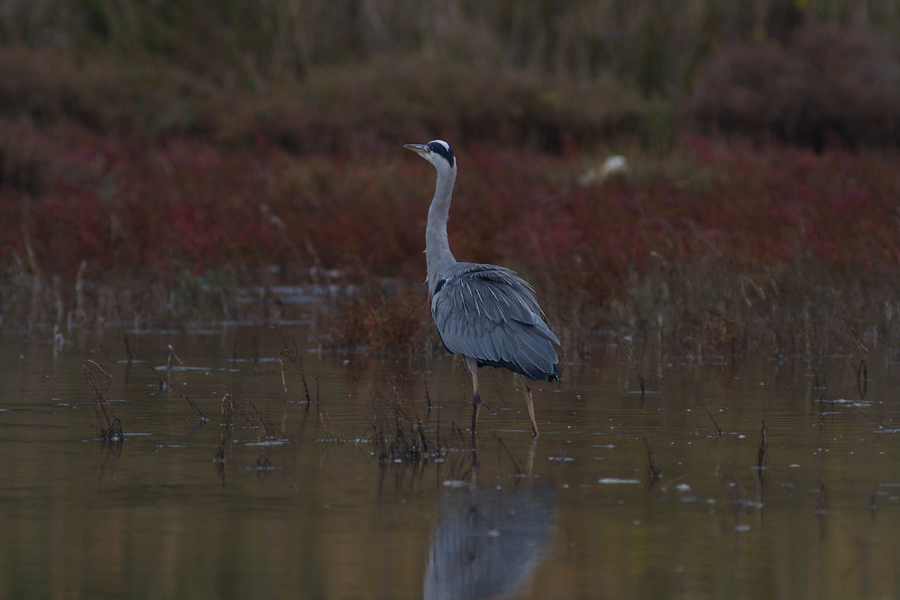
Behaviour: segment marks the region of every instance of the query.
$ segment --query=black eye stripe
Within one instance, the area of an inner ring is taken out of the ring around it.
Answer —
[[[449,145],[446,146],[443,144],[434,141],[427,144],[427,148],[431,151],[441,156],[447,160],[451,167],[453,167],[455,163],[455,157],[453,152]]]

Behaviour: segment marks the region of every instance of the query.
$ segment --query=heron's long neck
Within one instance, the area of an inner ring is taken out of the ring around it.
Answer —
[[[426,230],[426,256],[429,290],[433,294],[440,272],[450,265],[454,264],[456,260],[450,250],[447,233],[447,225],[452,192],[456,174],[455,168],[448,172],[438,172],[435,194],[429,209]]]

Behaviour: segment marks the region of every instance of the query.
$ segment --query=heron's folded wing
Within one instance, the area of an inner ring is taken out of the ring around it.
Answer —
[[[536,380],[546,380],[557,375],[558,358],[552,343],[560,343],[544,321],[532,288],[512,271],[497,266],[460,263],[438,283],[432,300],[431,309],[441,338],[448,350],[474,358],[483,364],[505,367]]]

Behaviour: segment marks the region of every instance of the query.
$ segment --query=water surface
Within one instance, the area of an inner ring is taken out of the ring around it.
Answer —
[[[516,378],[503,371],[485,370],[482,383],[485,402],[474,447],[469,433],[469,382],[465,365],[446,355],[419,358],[350,356],[316,351],[320,342],[306,326],[284,328],[285,339],[296,342],[312,401],[306,402],[299,372],[290,361],[279,362],[282,340],[266,326],[221,326],[202,332],[81,332],[61,348],[41,341],[42,334],[6,334],[0,342],[0,595],[4,598],[691,598],[888,598],[900,596],[900,435],[891,428],[899,423],[900,370],[894,352],[828,357],[812,365],[803,359],[740,358],[715,364],[670,359],[649,350],[638,365],[601,339],[588,364],[564,364],[562,382],[535,386],[535,405],[542,434],[534,441]],[[374,431],[394,437],[398,418],[404,435],[415,435],[407,417],[422,421],[426,438],[439,449],[418,459],[390,457]],[[126,441],[99,442],[98,397],[85,380],[88,367],[122,426]],[[230,420],[221,412],[226,393],[236,407]],[[857,368],[864,357],[868,379],[858,381]]]

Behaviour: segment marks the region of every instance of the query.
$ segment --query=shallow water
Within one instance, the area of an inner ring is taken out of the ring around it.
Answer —
[[[900,367],[893,352],[870,352],[866,357],[868,381],[856,380],[860,356],[827,357],[812,370],[804,360],[737,359],[720,365],[673,360],[648,352],[638,367],[602,340],[587,365],[564,364],[562,382],[535,386],[535,404],[542,433],[534,442],[517,381],[506,372],[486,370],[481,384],[489,410],[482,410],[475,451],[469,436],[468,376],[463,364],[446,355],[417,359],[351,357],[320,352],[308,326],[284,328],[285,337],[297,343],[313,402],[305,403],[298,371],[286,360],[282,379],[279,337],[267,326],[214,328],[205,332],[127,332],[130,364],[122,332],[80,333],[62,348],[10,333],[0,339],[0,598],[666,598],[892,598],[900,596],[900,434],[889,428],[900,423]],[[444,452],[419,461],[380,461],[372,423],[387,433],[395,414],[416,415]],[[97,396],[85,380],[86,365],[123,426],[125,442],[98,442]],[[223,425],[222,398],[227,392],[235,403],[232,429]],[[644,377],[647,393],[640,395],[637,372]],[[649,477],[651,458],[660,477]],[[203,422],[187,398],[210,420]],[[101,367],[113,378],[104,385]]]

